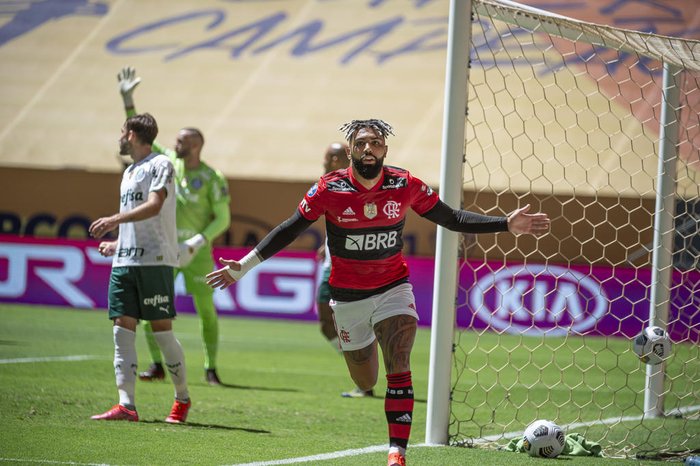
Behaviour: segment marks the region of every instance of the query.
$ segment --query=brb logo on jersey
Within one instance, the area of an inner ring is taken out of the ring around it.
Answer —
[[[398,231],[391,231],[389,232],[372,233],[363,235],[348,235],[346,238],[345,249],[352,251],[367,251],[387,249],[397,246]]]

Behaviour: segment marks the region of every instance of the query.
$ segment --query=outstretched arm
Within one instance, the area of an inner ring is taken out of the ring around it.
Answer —
[[[127,118],[131,117],[137,114],[135,107],[133,96],[134,91],[141,81],[141,78],[136,75],[135,67],[124,67],[117,75],[119,86],[119,90],[122,97]],[[161,145],[158,141],[153,141],[152,150],[157,153],[161,153],[167,155],[172,159],[176,158],[173,152],[166,147]]]
[[[543,213],[528,214],[530,208],[529,204],[512,212],[505,217],[487,216],[464,210],[453,209],[443,202],[439,201],[434,207],[423,215],[423,217],[450,230],[465,233],[489,233],[510,231],[515,234],[527,233],[534,234],[542,234],[547,232],[549,228],[549,217]]]
[[[133,92],[140,82],[140,78],[136,76],[135,68],[131,67],[124,67],[117,75],[119,86],[119,90],[122,97],[127,118],[136,114],[133,98]]]
[[[240,279],[250,270],[262,261],[271,257],[288,245],[313,223],[302,216],[297,210],[292,216],[273,229],[252,251],[239,261],[220,258],[219,261],[224,267],[206,275],[207,284],[213,288],[225,289]]]

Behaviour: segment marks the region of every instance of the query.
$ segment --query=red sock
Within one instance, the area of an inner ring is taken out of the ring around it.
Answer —
[[[391,374],[387,374],[387,388],[385,400],[385,410],[388,426],[390,441],[390,446],[397,446],[406,450],[411,428],[414,403],[414,396],[411,375],[411,371],[406,372]]]

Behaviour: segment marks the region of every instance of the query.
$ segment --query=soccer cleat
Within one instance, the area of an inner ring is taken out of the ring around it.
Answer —
[[[163,367],[161,363],[152,363],[146,371],[139,373],[139,379],[143,381],[163,380],[165,377],[165,372]]]
[[[171,411],[169,415],[165,420],[165,422],[175,424],[181,423],[185,423],[188,413],[189,409],[191,406],[191,399],[184,403],[176,399],[172,407]]]
[[[205,372],[205,379],[209,385],[220,385],[222,384],[217,374],[216,369],[206,369]]]
[[[406,462],[404,456],[397,452],[393,453],[390,453],[388,457],[388,466],[406,466]]]
[[[347,398],[355,398],[370,397],[374,397],[374,393],[372,389],[365,391],[362,390],[356,387],[351,391],[347,392],[343,392],[342,391],[341,396]]]
[[[127,421],[136,422],[139,420],[136,410],[130,410],[125,407],[121,405],[117,404],[111,408],[111,409],[104,413],[92,416],[91,417],[92,420],[111,420],[118,421],[123,420]]]

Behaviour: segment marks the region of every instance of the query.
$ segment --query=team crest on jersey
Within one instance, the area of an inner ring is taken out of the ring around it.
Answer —
[[[373,203],[368,203],[364,205],[364,214],[366,218],[371,219],[375,218],[377,214],[377,208],[376,204],[372,202]]]
[[[146,176],[146,172],[142,167],[137,169],[135,176],[135,180],[136,182],[140,182],[144,180]]]
[[[389,219],[398,218],[400,213],[400,208],[401,204],[395,201],[388,201],[384,207],[383,212]]]
[[[194,178],[189,181],[190,186],[194,189],[199,190],[203,185],[203,181],[199,178]]]
[[[309,197],[311,197],[315,195],[318,190],[318,186],[319,185],[315,184],[308,190],[307,195]]]

